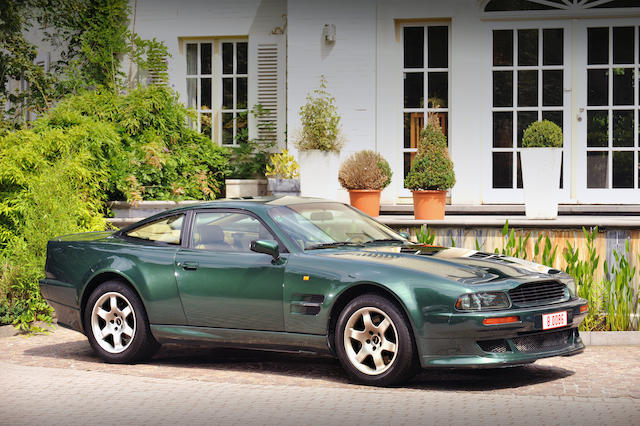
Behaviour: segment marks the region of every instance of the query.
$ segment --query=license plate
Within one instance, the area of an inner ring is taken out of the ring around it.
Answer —
[[[558,312],[549,314],[542,315],[542,326],[543,330],[551,329],[566,326],[567,324],[567,311],[562,312]]]

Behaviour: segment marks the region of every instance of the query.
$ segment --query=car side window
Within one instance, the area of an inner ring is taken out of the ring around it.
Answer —
[[[196,249],[215,251],[236,252],[250,252],[250,246],[252,241],[259,240],[271,240],[275,239],[269,230],[257,219],[252,216],[243,213],[221,212],[203,212],[196,214],[193,227],[191,246]]]
[[[150,223],[145,224],[125,233],[126,236],[143,240],[165,243],[175,245],[181,245],[182,231],[184,219],[184,215],[181,214],[167,217]]]

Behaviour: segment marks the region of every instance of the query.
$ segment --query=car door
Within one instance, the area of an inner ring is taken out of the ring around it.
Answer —
[[[195,212],[192,218],[188,244],[180,249],[176,257],[176,278],[189,325],[235,329],[284,331],[284,326],[282,298],[283,292],[284,266],[286,262],[286,253],[277,262],[269,255],[252,252],[250,248],[251,240],[276,240],[268,228],[249,211],[209,209]]]

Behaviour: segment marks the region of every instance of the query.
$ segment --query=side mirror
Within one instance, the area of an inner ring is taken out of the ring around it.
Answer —
[[[399,235],[408,240],[409,238],[410,240],[410,237],[408,233],[404,232],[398,232]]]
[[[257,241],[252,241],[250,246],[250,250],[255,252],[260,253],[271,255],[275,259],[279,259],[279,247],[277,241],[273,240],[255,240]]]

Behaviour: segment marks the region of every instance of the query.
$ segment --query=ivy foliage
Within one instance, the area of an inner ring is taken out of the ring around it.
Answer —
[[[455,176],[452,162],[449,156],[446,138],[440,128],[429,123],[421,132],[419,141],[418,152],[415,157],[410,171],[405,180],[405,187],[412,190],[446,190],[455,186]]]
[[[49,107],[53,90],[54,79],[49,75],[45,74],[43,68],[33,63],[37,54],[36,47],[23,37],[23,30],[28,29],[32,10],[32,2],[24,0],[7,1],[0,3],[0,112],[0,133],[19,128],[20,124],[25,121],[25,117],[28,111],[40,113]],[[9,90],[8,81],[13,80],[18,81],[22,79],[29,89],[18,92]]]

